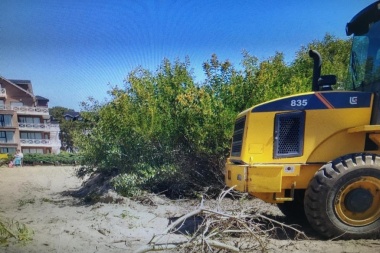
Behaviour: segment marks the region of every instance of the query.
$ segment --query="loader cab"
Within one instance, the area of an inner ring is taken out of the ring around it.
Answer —
[[[346,35],[353,35],[350,61],[348,86],[347,88],[355,91],[374,92],[374,98],[371,122],[372,125],[380,125],[380,1],[377,1],[366,8],[353,17],[346,27]],[[366,147],[370,147],[371,141],[366,140]]]
[[[353,90],[368,91],[375,92],[380,90],[380,20],[372,25],[368,33],[361,35],[357,35],[353,37],[352,49],[351,53],[350,66],[349,70],[352,83]]]
[[[349,73],[349,77],[351,82],[351,89],[354,90],[359,91],[380,92],[380,1],[377,1],[359,13],[347,24],[346,29],[347,36],[353,34]]]

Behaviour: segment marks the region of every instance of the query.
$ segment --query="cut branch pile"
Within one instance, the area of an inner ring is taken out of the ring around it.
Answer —
[[[26,227],[27,226],[16,221],[10,220],[2,220],[0,216],[0,245],[8,245],[10,241],[18,243],[24,243],[28,241],[32,240],[33,232],[32,230]]]
[[[263,215],[252,211],[251,209],[240,206],[229,207],[228,212],[222,208],[222,201],[228,193],[229,195],[234,188],[231,188],[222,192],[219,196],[216,207],[212,209],[204,207],[203,198],[199,208],[177,219],[173,222],[160,234],[153,236],[149,243],[140,248],[136,253],[142,253],[152,251],[158,251],[175,249],[185,252],[248,252],[254,250],[262,252],[266,252],[270,240],[279,228],[285,235],[289,230],[296,235],[295,238],[307,238],[305,234],[291,226],[278,222]],[[184,230],[188,221],[192,221],[193,229]],[[175,234],[182,234],[180,238],[175,236]]]

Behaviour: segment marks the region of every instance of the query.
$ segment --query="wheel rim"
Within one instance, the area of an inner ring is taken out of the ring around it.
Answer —
[[[338,192],[339,192],[335,199],[335,211],[339,219],[346,224],[353,226],[364,226],[374,222],[380,218],[380,180],[373,177],[365,176],[358,179],[359,180],[352,181],[341,188]]]

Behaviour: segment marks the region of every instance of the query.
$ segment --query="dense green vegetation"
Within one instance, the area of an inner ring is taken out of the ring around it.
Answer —
[[[81,157],[80,154],[76,153],[61,152],[60,154],[44,154],[30,153],[24,154],[23,163],[23,165],[76,165],[80,164]],[[8,166],[8,164],[15,158],[11,155],[8,155],[8,159],[0,159],[0,166]]]
[[[154,73],[141,67],[128,74],[123,87],[114,87],[109,92],[112,97],[111,101],[103,105],[91,100],[83,104],[86,112],[82,116],[87,123],[87,131],[77,131],[73,132],[75,146],[78,147],[83,158],[79,176],[96,172],[112,175],[115,188],[125,195],[133,195],[144,189],[159,192],[163,191],[176,195],[191,194],[195,191],[210,187],[216,189],[223,186],[223,166],[228,155],[235,117],[239,112],[256,104],[279,97],[300,92],[310,91],[313,64],[308,55],[308,49],[318,49],[324,60],[322,70],[322,74],[336,74],[341,87],[346,78],[349,57],[350,41],[338,39],[327,34],[323,40],[313,42],[297,51],[294,62],[285,63],[283,53],[277,52],[271,57],[262,61],[247,52],[243,52],[241,65],[237,67],[227,60],[220,60],[215,54],[202,65],[207,78],[201,83],[195,83],[189,60],[170,62],[166,58]]]
[[[81,120],[73,119],[75,120],[67,120],[64,118],[65,114],[71,111],[75,110],[63,107],[57,106],[49,109],[49,113],[53,118],[53,119],[59,123],[60,129],[59,137],[61,141],[61,151],[74,152],[76,151],[73,138],[75,132],[85,132],[89,126],[89,122]]]
[[[59,153],[61,154],[24,154],[23,164],[26,165],[75,165],[80,164],[80,154],[64,152]]]
[[[32,240],[34,232],[24,224],[21,223],[17,221],[12,220],[4,219],[0,215],[0,245],[2,246],[6,246],[10,244],[11,243],[19,243],[24,244],[29,241]]]

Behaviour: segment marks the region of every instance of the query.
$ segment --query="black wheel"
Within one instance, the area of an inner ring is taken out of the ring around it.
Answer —
[[[352,154],[335,160],[325,165],[317,172],[307,188],[304,201],[306,217],[313,228],[324,236],[329,238],[336,237],[343,239],[368,238],[377,238],[380,233],[380,156],[367,154]]]
[[[304,219],[305,217],[304,204],[304,198],[305,190],[295,190],[294,195],[294,200],[292,201],[286,201],[282,203],[277,203],[277,205],[280,210],[286,217],[294,219]]]

